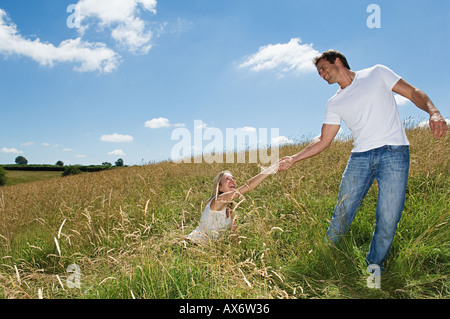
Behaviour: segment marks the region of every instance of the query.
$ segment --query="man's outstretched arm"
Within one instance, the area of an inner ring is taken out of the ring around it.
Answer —
[[[320,153],[326,149],[330,146],[332,141],[339,131],[340,125],[323,124],[322,129],[321,136],[317,139],[311,143],[305,148],[303,150],[292,156],[283,157],[279,162],[279,171],[283,171],[288,169],[295,163],[301,160],[312,157]]]
[[[445,120],[427,95],[421,90],[413,86],[401,78],[393,87],[392,91],[399,94],[408,99],[418,107],[426,112],[430,115],[429,125],[432,132],[435,138],[439,138],[445,135],[447,131],[447,125]]]

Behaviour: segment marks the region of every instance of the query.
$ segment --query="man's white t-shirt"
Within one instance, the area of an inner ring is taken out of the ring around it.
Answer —
[[[363,152],[386,145],[410,145],[399,116],[397,105],[392,90],[393,86],[402,78],[383,65],[376,65],[373,67],[358,71],[352,83],[344,89],[339,88],[336,94],[328,101],[326,114],[324,123],[338,125],[343,121],[350,130],[354,141],[352,152]]]

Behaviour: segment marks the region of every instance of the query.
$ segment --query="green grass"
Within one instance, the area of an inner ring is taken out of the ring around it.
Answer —
[[[351,149],[351,142],[336,142],[328,150],[316,157],[300,163],[290,170],[270,177],[259,187],[247,195],[237,210],[238,244],[227,238],[210,247],[198,247],[185,242],[185,236],[196,227],[208,197],[214,176],[223,169],[231,170],[240,185],[261,170],[256,164],[187,164],[161,163],[28,183],[0,188],[0,298],[37,298],[39,290],[45,298],[209,298],[247,298],[251,299],[268,298],[449,298],[450,294],[450,211],[449,196],[450,182],[448,161],[449,137],[436,141],[428,131],[412,130],[407,132],[411,143],[411,166],[405,208],[381,281],[381,289],[368,289],[365,259],[373,230],[377,191],[375,184],[369,192],[345,240],[337,246],[326,246],[323,240],[337,196],[340,179]],[[66,270],[70,264],[79,265],[81,288],[68,289],[67,282],[72,274]],[[281,156],[293,154],[306,145],[290,145],[280,150]]]
[[[6,172],[7,179],[6,186],[16,185],[19,184],[46,180],[61,177],[62,172],[58,171],[29,171],[11,170],[7,170]]]

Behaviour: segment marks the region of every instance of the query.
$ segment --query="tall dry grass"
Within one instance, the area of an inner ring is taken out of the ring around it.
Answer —
[[[405,209],[387,264],[381,289],[369,289],[366,285],[365,258],[373,229],[377,190],[375,185],[369,192],[347,238],[338,246],[325,246],[323,239],[337,196],[340,179],[352,147],[351,142],[336,142],[324,153],[300,163],[290,170],[271,176],[241,202],[236,211],[238,244],[227,238],[210,247],[193,246],[185,241],[185,236],[196,227],[208,197],[214,176],[221,170],[229,169],[241,184],[261,170],[257,164],[197,164],[165,162],[0,188],[0,297],[9,298],[322,298],[440,298],[449,296],[449,196],[448,137],[436,142],[428,131],[416,129],[407,132],[411,143],[411,169]],[[70,288],[67,281],[74,277],[67,267],[75,263],[80,269],[80,288]],[[306,144],[284,146],[280,151],[281,156],[294,154]]]

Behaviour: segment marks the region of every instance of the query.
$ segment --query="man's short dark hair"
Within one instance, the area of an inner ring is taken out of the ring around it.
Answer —
[[[313,62],[316,67],[320,60],[324,59],[333,64],[335,63],[336,58],[339,58],[343,65],[350,70],[350,67],[345,56],[340,52],[335,50],[329,50],[324,52],[320,55],[314,58]]]

